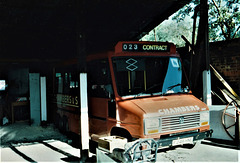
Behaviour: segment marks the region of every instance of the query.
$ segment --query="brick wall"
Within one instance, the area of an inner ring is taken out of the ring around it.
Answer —
[[[232,39],[234,40],[210,43],[210,47],[209,48],[211,61],[210,61],[213,66],[222,76],[234,90],[239,96],[240,94],[240,39]]]

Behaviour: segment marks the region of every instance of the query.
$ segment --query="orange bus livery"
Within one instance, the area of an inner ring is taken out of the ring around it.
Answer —
[[[130,141],[142,138],[152,138],[158,142],[159,146],[167,146],[185,144],[194,144],[196,141],[210,136],[211,132],[209,124],[209,109],[207,105],[195,97],[191,92],[183,68],[180,57],[176,50],[176,45],[166,42],[150,42],[128,41],[126,42],[118,42],[113,51],[109,51],[105,53],[91,55],[87,56],[88,96],[89,122],[89,134],[92,140],[97,141],[101,137],[111,135],[115,135],[127,138]],[[79,85],[78,72],[73,66],[69,65],[66,69],[59,70],[56,68],[54,77],[55,103],[57,110],[57,125],[65,130],[79,134],[79,94]]]

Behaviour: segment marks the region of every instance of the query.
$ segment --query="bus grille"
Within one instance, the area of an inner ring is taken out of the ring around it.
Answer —
[[[185,115],[170,117],[164,117],[162,118],[162,122],[161,131],[164,132],[168,132],[172,131],[188,129],[198,127],[200,126],[200,114],[193,114],[189,115]]]

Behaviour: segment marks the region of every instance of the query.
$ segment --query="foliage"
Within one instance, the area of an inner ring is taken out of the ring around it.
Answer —
[[[210,41],[227,40],[234,39],[232,38],[240,37],[240,13],[239,8],[240,10],[240,5],[239,0],[210,0],[209,5],[209,23],[210,29],[209,33],[210,37]]]
[[[231,39],[240,37],[240,0],[208,0],[209,8],[209,37],[210,41],[229,40]],[[178,22],[183,21],[186,15],[190,15],[189,14],[194,12],[194,8],[201,2],[198,0],[194,0],[189,4],[184,7],[177,12],[177,14],[172,18]]]
[[[194,10],[196,6],[200,4],[200,1],[198,0],[193,0],[192,2],[186,5],[182,8],[177,11],[179,12],[176,12],[172,18],[172,19],[177,21],[178,22],[184,21],[187,15],[188,16],[193,16]]]
[[[240,38],[240,0],[208,0],[209,8],[209,39],[211,42],[223,40],[229,40],[235,38]],[[193,21],[188,19],[193,18],[195,7],[200,4],[200,0],[193,0],[192,2],[186,5],[173,15],[172,15],[170,19],[165,22],[161,23],[158,27],[155,28],[155,36],[153,30],[148,35],[143,38],[143,40],[148,40],[146,39],[152,40],[169,41],[173,42],[179,46],[183,46],[185,42],[181,39],[181,35],[184,35],[191,42],[191,38],[193,29]]]
[[[153,30],[147,35],[141,39],[144,41],[160,41],[167,42],[165,41],[172,42],[178,46],[178,47],[182,47],[186,44],[185,43],[181,37],[182,35],[185,36],[190,42],[192,35],[192,21],[189,16],[183,21],[178,22],[170,18],[170,19],[163,22]]]

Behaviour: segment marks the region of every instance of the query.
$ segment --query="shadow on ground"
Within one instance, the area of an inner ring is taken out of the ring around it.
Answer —
[[[50,124],[46,126],[42,127],[43,126],[32,126],[30,125],[26,122],[17,122],[17,123],[5,125],[6,126],[0,126],[0,136],[1,140],[0,142],[1,146],[8,146],[9,144],[24,143],[29,142],[33,142],[47,140],[52,139],[64,141],[67,141],[67,137],[58,131],[59,130],[55,128],[54,125]]]

